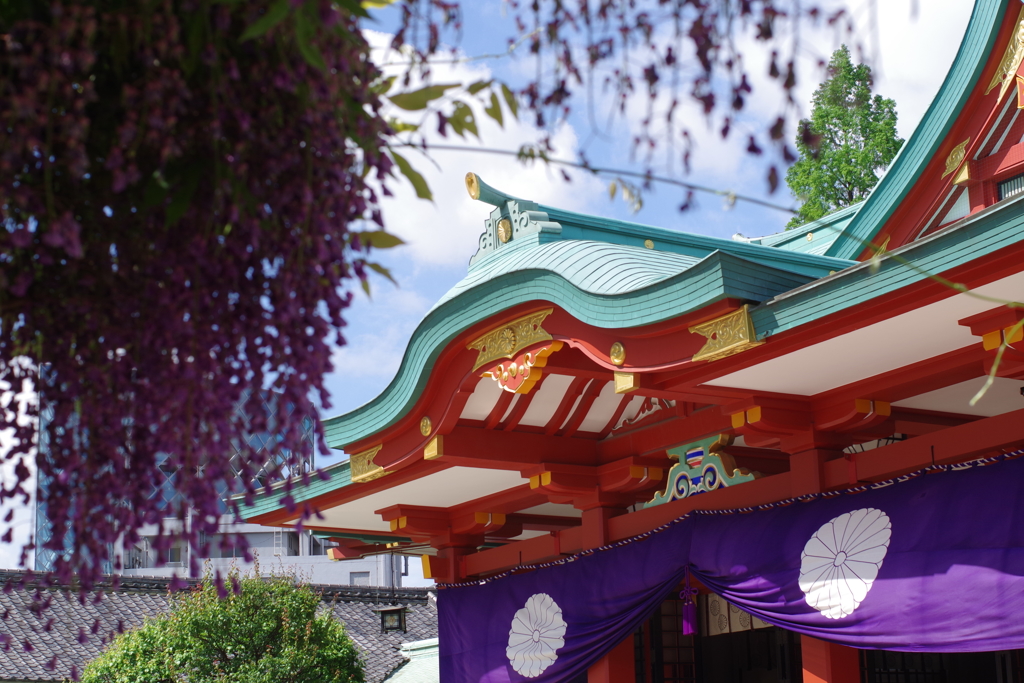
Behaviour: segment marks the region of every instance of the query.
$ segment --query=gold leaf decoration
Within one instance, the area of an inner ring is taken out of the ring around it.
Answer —
[[[706,337],[707,341],[697,354],[692,357],[694,361],[704,360],[715,361],[765,343],[756,339],[756,333],[749,310],[749,305],[744,305],[741,309],[721,317],[689,328],[690,332]]]
[[[948,155],[946,161],[946,166],[945,171],[942,176],[944,178],[955,171],[965,159],[967,146],[970,141],[970,137],[955,147]]]
[[[1013,81],[1013,77],[1024,60],[1024,7],[1018,16],[1017,29],[1006,49],[998,68],[994,74],[985,92],[986,95],[998,85],[1002,84],[998,100],[1002,100]]]
[[[466,348],[479,351],[473,370],[499,359],[511,359],[521,350],[533,344],[554,339],[541,325],[545,319],[554,310],[549,308],[514,320],[488,332],[469,344]]]
[[[373,460],[382,448],[382,443],[368,450],[355,454],[350,457],[350,467],[351,481],[354,483],[362,483],[374,480],[382,477],[389,473],[381,467],[374,464]]]

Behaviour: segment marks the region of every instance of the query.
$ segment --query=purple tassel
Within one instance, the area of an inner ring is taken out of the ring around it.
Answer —
[[[684,587],[679,596],[683,603],[682,620],[682,635],[693,635],[697,633],[697,613],[696,602],[697,590],[691,587],[689,569],[685,571]]]

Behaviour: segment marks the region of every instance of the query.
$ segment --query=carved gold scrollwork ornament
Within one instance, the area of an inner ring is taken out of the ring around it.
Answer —
[[[967,146],[970,142],[970,138],[968,138],[954,148],[947,156],[945,170],[942,176],[944,178],[958,169],[965,158]]]
[[[1022,8],[1017,21],[1017,28],[1006,49],[998,67],[992,78],[986,91],[986,95],[998,85],[1002,84],[999,95],[1000,102],[1014,82],[1014,76],[1024,60],[1024,8]]]
[[[689,328],[690,333],[699,334],[707,338],[707,342],[693,357],[694,361],[706,360],[713,361],[739,353],[764,343],[757,340],[756,331],[749,310],[749,305],[744,305],[741,309],[721,317]]]
[[[352,483],[362,483],[374,480],[382,477],[388,474],[382,467],[374,464],[373,459],[379,453],[382,448],[382,444],[362,452],[350,456],[350,474]]]
[[[554,311],[549,308],[514,320],[490,331],[468,344],[467,349],[478,351],[478,356],[473,368],[475,370],[494,361],[501,359],[512,359],[519,351],[539,342],[551,340],[554,338],[542,327],[543,320]]]

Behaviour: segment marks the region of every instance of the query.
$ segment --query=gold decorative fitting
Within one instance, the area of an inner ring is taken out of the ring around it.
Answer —
[[[626,351],[624,345],[620,342],[616,341],[611,347],[609,354],[610,359],[613,364],[619,366],[623,365],[626,357]]]
[[[1024,8],[1022,8],[1017,21],[1018,28],[1006,49],[998,67],[985,93],[986,95],[998,85],[1002,84],[998,99],[1000,102],[1013,81],[1014,76],[1024,60]]]
[[[510,220],[507,218],[503,218],[498,221],[497,236],[501,243],[507,243],[512,237],[512,226]]]
[[[970,163],[964,163],[959,171],[955,176],[952,182],[956,185],[963,185],[970,181]]]
[[[650,249],[654,249],[654,242],[650,239],[645,239],[644,244],[645,248]]]
[[[707,338],[707,342],[693,357],[694,361],[706,360],[714,361],[743,351],[765,343],[756,339],[756,331],[749,310],[749,305],[744,305],[741,309],[716,319],[688,328],[691,333],[699,334]]]
[[[523,351],[518,354],[510,361],[504,361],[490,368],[482,373],[482,377],[489,377],[495,380],[503,390],[513,393],[526,394],[539,382],[543,375],[542,368],[546,365],[548,356],[562,348],[562,341],[552,341],[542,346],[534,346],[528,351]]]
[[[470,197],[475,200],[478,200],[480,196],[480,187],[478,179],[475,173],[470,172],[465,175],[465,184]]]
[[[624,372],[614,372],[614,389],[616,394],[620,394],[629,393],[639,388],[639,377],[636,373]]]
[[[424,450],[424,459],[429,460],[440,458],[443,454],[443,435],[438,435],[433,438],[426,446]]]
[[[429,436],[432,431],[432,422],[428,416],[423,416],[420,423],[420,431],[423,436]]]
[[[360,453],[354,454],[350,457],[350,467],[351,481],[354,483],[362,483],[374,480],[382,477],[388,474],[383,468],[373,463],[374,457],[379,453],[382,448],[382,444]]]
[[[536,343],[553,339],[551,335],[542,328],[543,320],[554,311],[549,308],[514,320],[498,328],[492,330],[470,343],[466,348],[478,351],[478,356],[473,369],[474,371],[487,364],[500,359],[512,359],[521,350]]]
[[[814,237],[813,231],[806,234],[806,240],[809,242],[813,241]]]
[[[964,159],[966,155],[966,149],[971,139],[968,138],[954,148],[947,157],[945,171],[942,176],[944,178],[958,169],[961,163]]]

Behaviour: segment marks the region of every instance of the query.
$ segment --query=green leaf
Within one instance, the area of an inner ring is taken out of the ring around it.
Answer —
[[[415,170],[405,158],[392,150],[391,153],[401,173],[410,181],[414,188],[418,197],[422,199],[433,200],[432,193],[427,183],[421,174]]]
[[[518,119],[518,103],[513,92],[511,90],[506,84],[502,83],[501,87],[504,98],[508,107],[514,118]]]
[[[481,80],[473,83],[468,86],[467,89],[470,94],[474,95],[491,85],[491,83],[494,81],[490,80],[485,81]]]
[[[361,242],[369,245],[376,249],[386,249],[405,244],[402,239],[392,234],[382,230],[368,231],[357,233]]]
[[[299,11],[296,15],[296,19],[295,32],[298,48],[304,59],[310,66],[322,71],[326,71],[327,67],[322,55],[319,50],[313,42],[315,33],[314,26],[306,12],[304,6],[303,11]]]
[[[496,94],[492,92],[491,95],[491,102],[489,106],[484,108],[484,112],[490,116],[493,119],[503,128],[503,116],[499,100]]]
[[[399,285],[392,275],[389,269],[377,263],[367,262],[366,265],[375,272],[383,276],[397,286]]]
[[[443,96],[447,90],[458,86],[460,84],[443,84],[427,86],[411,92],[398,93],[387,97],[397,107],[410,111],[424,110],[430,101],[437,99]]]
[[[464,138],[466,132],[470,132],[479,139],[479,134],[477,128],[474,115],[470,107],[462,102],[456,102],[452,113],[449,118],[449,122],[453,130],[459,135]]]
[[[381,9],[393,4],[398,0],[362,0],[361,5],[364,9]]]
[[[370,284],[367,278],[361,279],[361,285],[363,290],[369,298],[371,295]]]
[[[380,80],[370,86],[370,90],[376,94],[383,95],[389,91],[396,80],[397,76],[392,76]]]
[[[388,118],[388,124],[394,132],[398,133],[402,132],[417,131],[420,127],[419,125],[413,124],[394,118]]]
[[[289,0],[275,0],[268,8],[263,16],[247,28],[240,38],[240,43],[263,35],[272,28],[282,21],[289,13]]]

